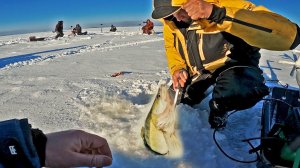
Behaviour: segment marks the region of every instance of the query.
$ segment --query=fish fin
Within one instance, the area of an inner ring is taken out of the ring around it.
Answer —
[[[160,129],[166,132],[170,133],[170,134],[175,132],[176,118],[176,113],[175,109],[167,109],[169,110],[165,110],[167,111],[158,116],[156,126]],[[168,107],[171,108],[173,107]]]
[[[172,134],[164,134],[166,142],[168,146],[169,152],[168,151],[168,156],[173,157],[179,158],[180,157],[183,155],[183,149],[181,139],[174,133]]]

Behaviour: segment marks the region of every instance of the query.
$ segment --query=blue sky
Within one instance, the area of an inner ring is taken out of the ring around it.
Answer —
[[[298,0],[249,0],[252,2],[258,6],[258,5],[262,5],[277,13],[282,15],[286,17],[292,21],[296,23],[300,26],[300,1]]]
[[[65,20],[65,28],[78,23],[85,25],[92,23],[98,24],[102,23],[106,23],[109,25],[112,23],[126,21],[140,21],[151,17],[152,0],[50,0],[52,1],[44,0],[1,0],[0,11],[0,32],[4,31],[24,29],[40,29],[44,28],[53,29],[53,28],[58,20]],[[298,14],[300,9],[300,4],[299,0],[250,0],[258,5],[263,5],[274,11],[287,17],[294,22],[300,23],[300,15]]]
[[[21,28],[45,28],[54,27],[58,20],[64,20],[66,26],[74,25],[77,23],[83,24],[94,23],[111,23],[123,21],[128,21],[145,20],[151,16],[152,4],[152,0],[49,0],[1,0],[0,11],[0,31],[20,29]]]

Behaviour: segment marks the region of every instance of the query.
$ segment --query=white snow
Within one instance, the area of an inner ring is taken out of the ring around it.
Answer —
[[[190,168],[199,167],[204,168],[255,167],[255,163],[249,164],[238,163],[228,159],[219,151],[214,142],[212,136],[213,131],[207,122],[209,109],[208,104],[209,97],[194,108],[180,104],[177,108],[180,118],[179,127],[184,147],[184,154],[182,158],[174,159],[155,155],[146,149],[140,135],[140,131],[150,107],[152,99],[160,80],[169,80],[169,74],[166,61],[161,27],[155,27],[156,35],[142,35],[139,27],[118,27],[118,31],[113,33],[105,29],[84,29],[89,35],[83,36],[68,37],[69,31],[65,31],[65,37],[55,40],[53,32],[39,32],[27,34],[6,36],[0,36],[0,105],[0,120],[28,117],[33,127],[37,127],[46,132],[58,131],[68,129],[82,129],[86,131],[95,133],[106,138],[113,152],[113,163],[111,167],[151,167]],[[239,140],[260,136],[260,121],[262,102],[259,102],[255,107],[232,115],[229,119],[228,126],[222,131],[217,133],[217,140],[228,154],[240,160],[255,160],[255,155],[248,155],[249,146]],[[291,51],[277,52],[262,50],[262,58],[260,63],[269,87],[278,85],[277,80],[284,84],[288,83],[291,87],[296,88],[296,80],[288,75],[293,65],[279,64],[279,60],[289,60],[294,57]],[[45,41],[29,42],[29,36],[47,37]],[[111,77],[113,73],[122,71],[123,75]],[[259,145],[258,140],[252,143]]]

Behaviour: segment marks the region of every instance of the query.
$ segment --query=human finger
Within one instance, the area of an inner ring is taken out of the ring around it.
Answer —
[[[101,154],[108,155],[106,156],[112,157],[112,154],[110,148],[106,139],[97,135],[84,132],[85,135],[82,136],[81,139],[83,143],[82,144],[82,149],[80,150],[91,149],[96,149],[101,151]]]
[[[173,88],[175,91],[178,87],[178,80],[177,79],[173,79]]]
[[[173,88],[175,91],[178,87],[179,83],[179,75],[180,71],[177,70],[177,72],[176,70],[172,76]]]
[[[180,75],[179,73],[180,80],[184,81],[185,83],[187,79],[187,75],[185,74],[186,72],[185,71],[181,71]]]
[[[200,2],[196,3],[198,2],[194,0],[188,0],[182,7],[184,10],[189,11],[198,6],[200,5],[198,3]]]
[[[183,70],[182,73],[185,79],[187,80],[188,78],[188,74],[186,70]]]
[[[181,88],[183,88],[185,84],[185,82],[181,80],[179,82]]]
[[[87,154],[79,153],[74,154],[75,159],[76,158],[73,165],[71,166],[80,166],[97,167],[103,167],[108,166],[112,164],[112,157],[110,157],[105,155]]]

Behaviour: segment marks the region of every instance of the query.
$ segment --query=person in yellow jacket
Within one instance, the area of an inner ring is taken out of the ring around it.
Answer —
[[[210,109],[209,122],[212,128],[220,128],[226,126],[227,112],[234,110],[240,110],[249,108],[253,106],[265,96],[269,93],[268,88],[264,83],[264,79],[258,65],[260,57],[259,49],[261,48],[280,51],[294,49],[300,43],[299,26],[284,17],[273,12],[262,6],[257,6],[250,2],[241,0],[154,0],[154,9],[151,16],[155,19],[160,19],[164,26],[163,30],[164,36],[166,53],[169,69],[172,76],[173,86],[171,89],[184,88],[185,92],[181,96],[180,102],[188,104],[192,106],[201,102],[204,97],[204,93],[212,84],[214,86],[212,97],[209,103]]]

